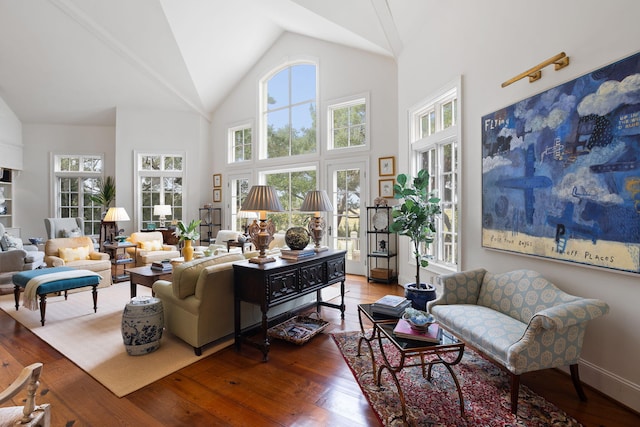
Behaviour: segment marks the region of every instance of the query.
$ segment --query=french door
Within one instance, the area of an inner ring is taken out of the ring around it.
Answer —
[[[327,235],[329,246],[333,248],[346,250],[346,272],[350,274],[366,275],[366,248],[364,237],[366,226],[364,219],[366,193],[366,177],[367,163],[363,161],[351,162],[347,163],[327,163],[328,192],[333,204],[334,209],[327,219],[328,228]]]

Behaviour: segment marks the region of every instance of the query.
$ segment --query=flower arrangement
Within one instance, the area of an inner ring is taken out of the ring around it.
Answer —
[[[200,235],[198,227],[200,224],[201,220],[192,220],[186,227],[182,221],[178,222],[176,230],[173,232],[174,236],[178,237],[180,241],[189,240],[196,240],[200,238]]]

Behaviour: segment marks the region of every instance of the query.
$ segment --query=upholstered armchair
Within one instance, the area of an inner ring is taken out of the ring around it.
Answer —
[[[34,363],[24,367],[16,379],[4,390],[0,394],[0,405],[10,401],[23,390],[26,390],[26,398],[19,401],[24,402],[24,406],[13,406],[0,408],[0,426],[30,426],[47,427],[51,425],[50,404],[36,405],[36,397],[39,380],[43,367],[42,363]]]
[[[102,278],[98,287],[104,287],[112,285],[111,267],[111,263],[109,254],[99,252],[95,251],[92,239],[86,235],[79,237],[61,238],[49,239],[45,244],[45,261],[48,267],[68,266],[73,268],[89,270],[98,273]]]
[[[138,248],[128,248],[127,251],[133,259],[135,257],[136,266],[143,266],[167,259],[177,258],[180,257],[180,253],[175,245],[168,245],[163,242],[163,236],[161,232],[157,231],[153,232],[135,232],[131,234],[127,240],[132,243],[136,244]]]
[[[206,249],[211,250],[213,254],[220,254],[229,252],[226,247],[229,240],[236,241],[242,233],[232,230],[219,230],[216,236],[211,244],[207,247],[195,247],[196,251],[202,251]],[[230,252],[236,252],[241,252],[240,248],[233,248]]]
[[[84,236],[84,219],[80,217],[75,217],[73,218],[45,218],[44,221],[46,232],[46,236],[48,239],[68,237],[75,237]],[[99,245],[97,241],[92,238],[95,250],[99,250]]]
[[[20,239],[5,234],[5,230],[2,224],[0,224],[0,288],[6,285],[11,289],[13,288],[12,279],[13,274],[23,271],[35,269],[44,265],[44,253],[39,251],[37,247],[33,245],[24,245]]]

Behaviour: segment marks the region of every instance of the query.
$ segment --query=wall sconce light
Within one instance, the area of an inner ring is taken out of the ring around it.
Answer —
[[[529,77],[529,83],[536,81],[540,79],[542,75],[542,69],[551,64],[555,64],[554,68],[556,71],[564,68],[569,65],[569,58],[563,51],[553,57],[512,78],[506,81],[501,85],[503,88],[525,77]]]

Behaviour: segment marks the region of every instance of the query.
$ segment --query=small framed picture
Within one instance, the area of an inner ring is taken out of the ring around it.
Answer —
[[[379,193],[380,197],[387,198],[393,198],[394,196],[394,189],[393,191],[394,183],[394,179],[382,179],[380,180],[379,181]]]
[[[213,177],[213,184],[214,188],[220,188],[221,186],[222,175],[220,174],[214,174]]]
[[[379,158],[379,176],[395,176],[395,159],[394,155],[389,157],[383,157]]]
[[[216,202],[221,202],[221,189],[214,189],[213,192],[213,201]]]

